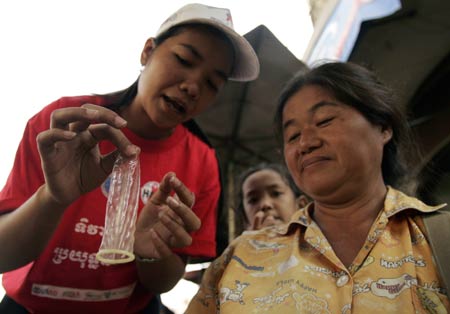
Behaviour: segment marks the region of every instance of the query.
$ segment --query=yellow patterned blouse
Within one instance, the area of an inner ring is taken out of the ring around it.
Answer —
[[[220,257],[213,262],[205,273],[200,289],[190,303],[186,313],[193,314],[209,313],[238,314],[263,313],[312,313],[316,314],[335,313],[447,313],[450,308],[449,301],[439,283],[439,276],[433,261],[431,250],[422,232],[423,228],[422,221],[416,214],[436,211],[446,205],[432,207],[389,187],[384,206],[370,230],[366,241],[351,266],[347,269],[338,259],[316,223],[312,221],[307,209],[303,209],[296,213],[288,225],[281,227],[274,227],[252,232],[247,232],[233,241]]]

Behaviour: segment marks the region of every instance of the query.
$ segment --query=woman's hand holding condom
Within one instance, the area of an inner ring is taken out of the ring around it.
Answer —
[[[141,212],[136,225],[134,251],[136,255],[146,258],[159,259],[163,259],[172,255],[171,248],[189,246],[192,242],[192,238],[189,233],[198,230],[201,225],[201,221],[191,209],[195,201],[195,195],[172,173],[167,173],[161,181],[159,188],[151,198]],[[174,192],[175,196],[170,195]]]
[[[121,153],[126,156],[131,156],[138,152],[139,148],[131,144],[120,129],[126,125],[126,121],[113,111],[99,106],[87,104],[80,107],[74,107],[55,110],[52,114],[50,128],[37,136],[37,142],[46,183],[45,188],[54,201],[64,206],[69,205],[81,195],[94,189],[104,181],[111,171],[118,153]],[[97,144],[103,140],[109,140],[117,147],[116,151],[106,155],[101,155]]]

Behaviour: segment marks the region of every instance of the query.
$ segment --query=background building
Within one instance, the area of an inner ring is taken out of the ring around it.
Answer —
[[[394,89],[398,94],[402,108],[409,116],[410,124],[417,136],[417,144],[423,155],[416,165],[416,169],[410,169],[420,174],[418,193],[421,198],[430,203],[450,202],[450,25],[450,1],[432,0],[423,1],[411,0],[310,0],[312,18],[315,30],[305,56],[305,62],[312,63],[320,57],[351,61],[367,66],[376,72],[380,78]]]

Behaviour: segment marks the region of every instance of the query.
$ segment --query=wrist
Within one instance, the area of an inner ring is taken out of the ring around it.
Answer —
[[[35,195],[43,204],[46,204],[46,208],[56,210],[63,212],[70,204],[63,204],[56,200],[48,189],[48,186],[45,184],[38,188]]]
[[[142,257],[139,255],[135,253],[135,259],[137,262],[147,264],[156,263],[162,260],[161,258],[150,258]]]

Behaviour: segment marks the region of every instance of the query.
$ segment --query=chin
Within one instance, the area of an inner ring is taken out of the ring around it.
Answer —
[[[317,199],[333,195],[339,188],[342,184],[339,185],[335,184],[324,183],[320,184],[310,184],[306,185],[300,189],[305,193],[314,199],[318,198]]]

